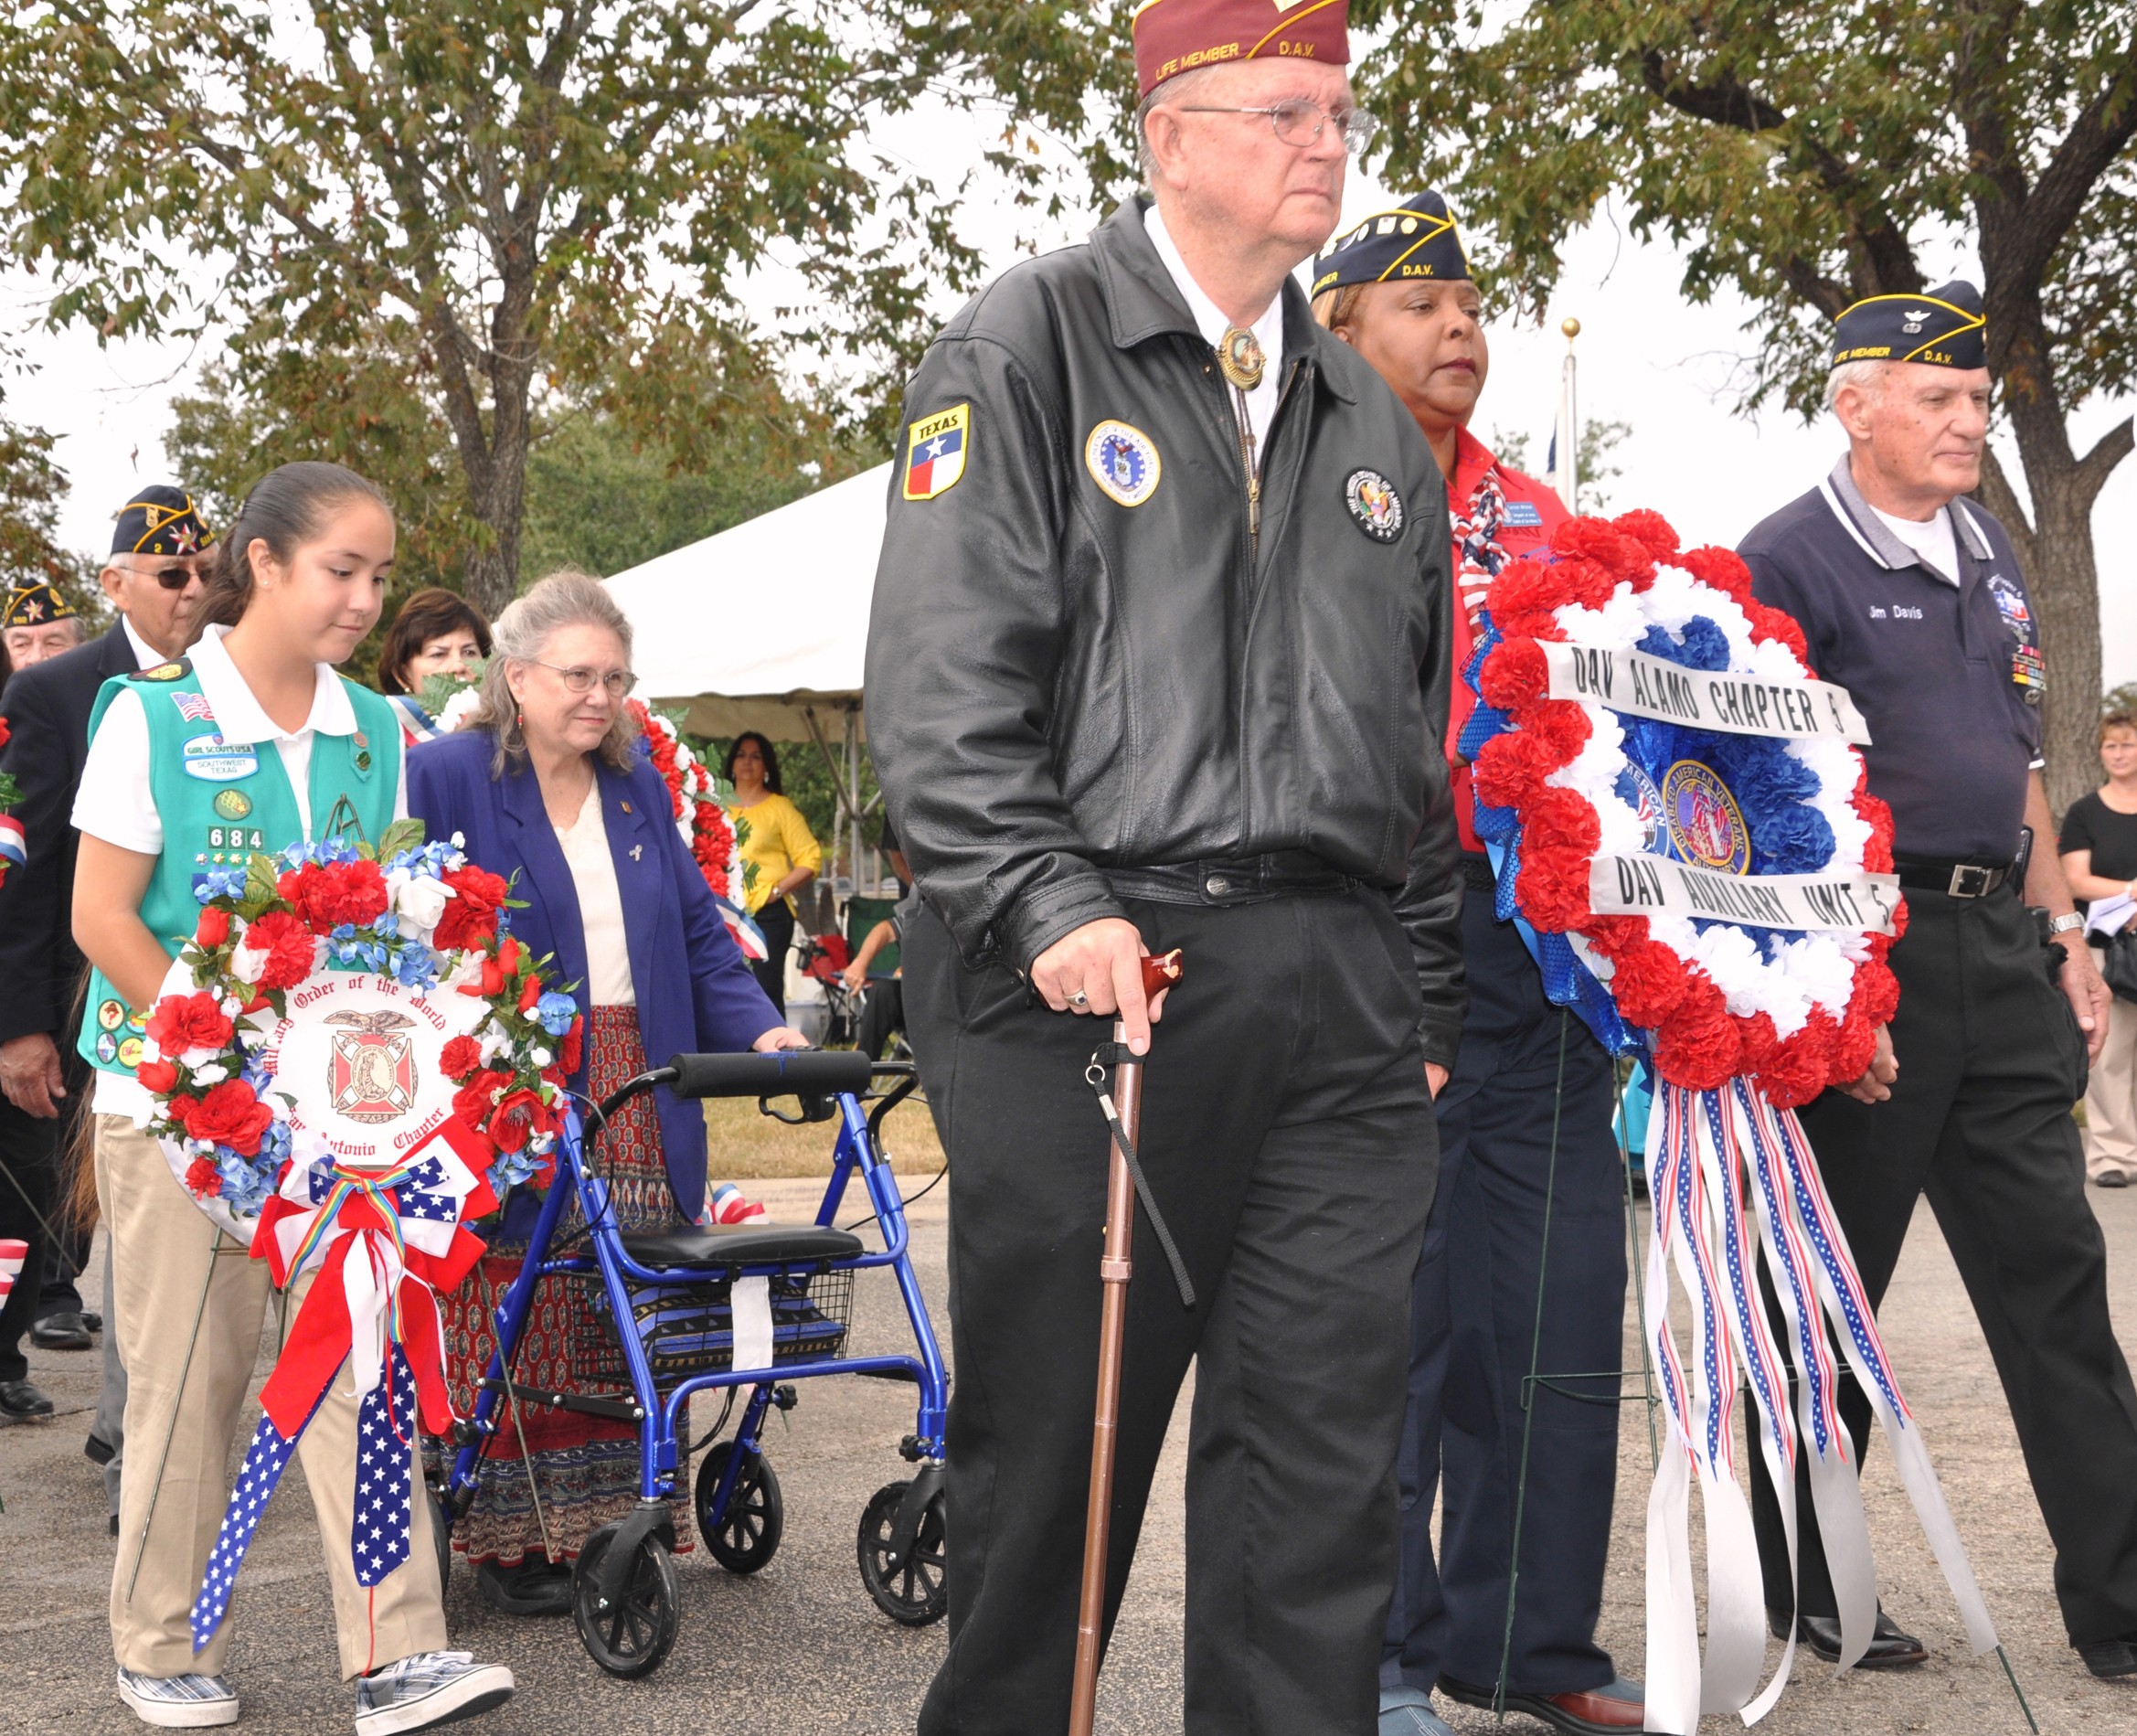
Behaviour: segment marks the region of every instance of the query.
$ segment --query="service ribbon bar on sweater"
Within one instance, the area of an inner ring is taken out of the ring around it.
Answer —
[[[1825,736],[1866,746],[1872,740],[1866,724],[1844,687],[1810,678],[1789,680],[1734,672],[1701,672],[1643,652],[1580,643],[1552,643],[1542,646],[1549,674],[1549,698],[1600,704],[1614,710],[1700,730],[1791,740]]]

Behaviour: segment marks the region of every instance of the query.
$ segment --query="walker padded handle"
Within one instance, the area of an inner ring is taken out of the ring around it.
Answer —
[[[789,1050],[765,1053],[677,1054],[668,1063],[677,1075],[672,1088],[676,1096],[686,1098],[728,1097],[761,1098],[786,1095],[825,1096],[844,1093],[861,1094],[867,1091],[876,1063],[867,1054],[849,1050]]]

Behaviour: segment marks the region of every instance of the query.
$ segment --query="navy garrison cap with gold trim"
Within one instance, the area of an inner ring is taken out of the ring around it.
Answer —
[[[199,553],[215,542],[215,536],[198,514],[191,496],[185,491],[171,485],[153,485],[140,489],[118,514],[111,552],[114,554],[138,554],[160,557],[186,556]]]
[[[7,591],[0,607],[0,629],[44,625],[52,622],[78,618],[78,612],[63,594],[48,583],[39,581],[21,585]]]
[[[1835,323],[1833,366],[1872,359],[1913,362],[1971,370],[1987,367],[1982,298],[1974,284],[1956,279],[1929,293],[1913,295],[1877,295],[1858,302],[1842,313]]]
[[[1451,214],[1441,194],[1429,190],[1412,196],[1396,208],[1375,214],[1331,240],[1317,257],[1311,293],[1316,297],[1326,291],[1355,283],[1419,280],[1468,281],[1473,275]]]

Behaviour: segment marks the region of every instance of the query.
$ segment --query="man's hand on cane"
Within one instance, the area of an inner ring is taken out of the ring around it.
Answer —
[[[1029,981],[1052,1010],[1118,1017],[1125,1028],[1130,1051],[1139,1056],[1149,1052],[1151,1025],[1160,1019],[1167,989],[1145,999],[1140,960],[1150,953],[1132,922],[1111,917],[1084,924],[1048,947],[1034,961]]]

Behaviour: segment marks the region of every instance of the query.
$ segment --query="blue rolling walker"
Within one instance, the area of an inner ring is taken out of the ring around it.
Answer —
[[[923,1626],[945,1614],[944,1430],[949,1379],[910,1259],[902,1199],[878,1139],[884,1117],[917,1088],[914,1066],[847,1051],[792,1051],[774,1054],[683,1055],[639,1076],[590,1112],[591,1133],[583,1142],[576,1115],[558,1142],[558,1166],[520,1272],[497,1307],[498,1344],[469,1420],[458,1424],[448,1486],[432,1496],[441,1569],[450,1561],[450,1527],[470,1509],[504,1399],[629,1422],[640,1430],[641,1499],[630,1515],[589,1537],[573,1571],[573,1614],[584,1647],[603,1670],[623,1678],[649,1675],[673,1648],[680,1620],[671,1496],[687,1468],[678,1437],[691,1395],[710,1389],[750,1390],[738,1430],[702,1458],[694,1486],[696,1522],[712,1558],[732,1572],[753,1573],[773,1558],[784,1528],[780,1486],[760,1438],[769,1411],[794,1406],[793,1381],[849,1373],[914,1383],[920,1390],[916,1428],[899,1448],[916,1474],[881,1488],[862,1511],[857,1541],[859,1573],[875,1603],[899,1624]],[[701,1227],[622,1233],[608,1209],[609,1186],[590,1156],[607,1121],[625,1102],[664,1083],[682,1098],[749,1097],[798,1097],[802,1113],[781,1120],[839,1123],[833,1172],[814,1224]],[[621,1389],[609,1397],[537,1390],[514,1381],[511,1370],[538,1283],[546,1278],[587,1283],[611,1337],[601,1375]],[[845,1357],[855,1273],[879,1266],[895,1273],[919,1355]],[[833,1221],[857,1169],[886,1244],[877,1253]],[[566,1198],[576,1198],[586,1230],[561,1248],[556,1245]],[[735,1367],[738,1336],[761,1358],[769,1312],[770,1363]],[[898,1083],[863,1112],[873,1076],[898,1076]]]

